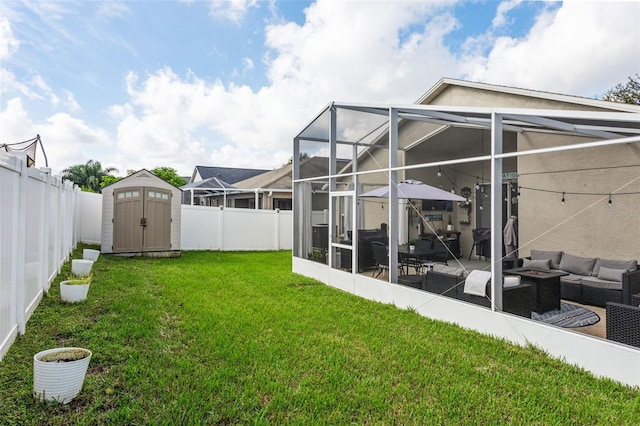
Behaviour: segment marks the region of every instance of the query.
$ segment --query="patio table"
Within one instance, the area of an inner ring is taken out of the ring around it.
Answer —
[[[543,271],[525,267],[521,268],[510,269],[502,271],[504,275],[516,275],[520,276],[523,282],[531,283],[533,288],[535,305],[531,309],[537,313],[543,313],[552,310],[560,309],[560,277],[569,274],[565,272],[555,271]]]

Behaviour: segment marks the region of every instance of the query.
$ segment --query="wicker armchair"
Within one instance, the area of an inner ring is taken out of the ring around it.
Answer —
[[[626,344],[631,346],[640,347],[640,307],[636,305],[628,305],[612,302],[606,303],[606,333],[607,339]],[[633,296],[634,303],[640,303],[640,295]]]

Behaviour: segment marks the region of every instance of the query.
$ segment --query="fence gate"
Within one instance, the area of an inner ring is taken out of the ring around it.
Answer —
[[[114,196],[113,253],[137,252],[167,250],[171,248],[170,238],[171,230],[171,191],[147,187],[131,187],[114,190]]]

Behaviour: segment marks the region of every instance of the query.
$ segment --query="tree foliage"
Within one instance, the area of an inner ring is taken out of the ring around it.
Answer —
[[[109,174],[102,177],[100,185],[102,189],[103,188],[124,178],[116,176]]]
[[[640,75],[636,74],[635,77],[631,76],[626,84],[620,83],[611,89],[608,90],[603,96],[603,100],[622,103],[640,105]]]
[[[101,183],[104,177],[117,170],[115,167],[108,167],[103,170],[101,163],[97,161],[90,160],[85,164],[79,164],[68,167],[62,171],[63,179],[69,180],[80,186],[83,191],[100,193],[102,188]]]
[[[303,152],[299,154],[299,160],[301,161],[310,158],[309,154],[305,152]],[[293,156],[291,156],[285,165],[288,165],[293,163]]]
[[[178,175],[176,170],[170,167],[157,167],[153,169],[152,168],[151,172],[158,177],[173,185],[174,186],[178,187],[182,186],[186,184],[186,180],[182,177]]]

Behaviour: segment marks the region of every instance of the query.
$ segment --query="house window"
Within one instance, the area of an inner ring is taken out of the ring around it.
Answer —
[[[288,210],[292,210],[292,199],[288,199],[287,198],[283,199],[274,199],[273,202],[273,209]]]

